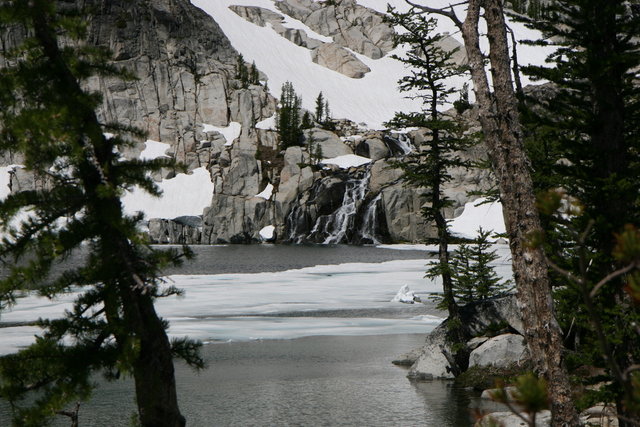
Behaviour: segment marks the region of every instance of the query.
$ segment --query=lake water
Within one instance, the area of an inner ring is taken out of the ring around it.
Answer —
[[[426,333],[438,324],[443,315],[430,305],[390,303],[390,299],[404,283],[423,296],[439,290],[439,284],[424,280],[426,251],[403,251],[364,247],[254,246],[195,247],[198,258],[180,271],[171,271],[169,280],[186,291],[186,297],[159,300],[158,311],[171,322],[170,335],[175,336],[188,335],[210,343],[202,349],[210,368],[198,374],[178,364],[177,375],[181,408],[191,426],[443,426],[470,426],[468,405],[471,398],[467,392],[455,389],[451,382],[412,383],[406,379],[406,371],[390,363],[395,357],[421,345]],[[80,426],[126,426],[135,408],[131,381],[101,384],[90,402],[82,403]],[[24,322],[39,317],[54,317],[69,305],[73,294],[52,302],[29,296],[22,299],[12,312],[3,313],[2,322]],[[23,327],[0,328],[0,350],[27,344],[36,331]],[[0,426],[9,423],[5,403],[0,412]],[[61,419],[54,425],[67,426],[69,420]]]

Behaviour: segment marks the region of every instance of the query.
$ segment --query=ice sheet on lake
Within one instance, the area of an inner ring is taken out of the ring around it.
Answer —
[[[159,299],[157,303],[158,313],[170,322],[169,332],[173,337],[186,335],[203,340],[246,340],[260,338],[291,338],[313,335],[370,335],[390,333],[408,333],[427,332],[441,320],[434,317],[424,318],[416,317],[416,311],[407,312],[406,316],[378,317],[349,317],[348,310],[376,309],[395,308],[399,305],[389,302],[403,284],[408,284],[419,295],[440,291],[440,285],[423,279],[425,260],[398,260],[380,263],[356,263],[318,266],[272,273],[204,275],[175,275],[168,278],[169,282],[185,290],[185,296]],[[33,295],[22,297],[12,311],[2,312],[1,322],[27,322],[41,318],[55,318],[70,308],[75,294],[66,294],[52,301]],[[5,334],[10,328],[4,328],[0,340],[0,352],[11,351],[31,341],[35,332],[33,327],[12,328],[10,334]],[[345,315],[304,317],[304,313],[327,310],[339,311]],[[280,315],[292,312],[299,313],[294,318]]]

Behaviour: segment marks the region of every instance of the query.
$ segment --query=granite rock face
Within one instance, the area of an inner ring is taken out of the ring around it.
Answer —
[[[188,170],[204,167],[209,171],[214,187],[210,206],[203,212],[193,212],[201,223],[171,218],[160,218],[149,223],[149,231],[154,241],[168,243],[211,243],[260,241],[260,229],[274,225],[278,241],[296,241],[311,236],[315,242],[341,235],[342,242],[358,243],[385,242],[418,242],[434,234],[433,228],[422,220],[420,210],[425,202],[423,189],[406,186],[401,180],[402,171],[389,165],[428,142],[428,131],[413,131],[403,136],[385,131],[363,130],[347,120],[335,121],[333,131],[317,128],[306,131],[301,146],[281,150],[275,129],[257,128],[255,124],[275,115],[277,101],[263,86],[242,84],[236,77],[238,54],[212,18],[186,0],[114,0],[109,2],[88,0],[81,2],[90,8],[88,35],[89,43],[107,47],[114,53],[114,65],[131,71],[135,79],[123,81],[107,77],[94,77],[85,82],[87,89],[100,92],[104,98],[98,114],[101,121],[136,127],[146,132],[149,139],[169,144],[166,154],[185,164]],[[253,6],[234,6],[236,13],[257,25],[270,26],[288,40],[306,48],[327,66],[354,78],[363,76],[369,69],[347,49],[376,59],[392,49],[392,29],[382,22],[382,15],[348,0],[331,5],[309,0],[284,0],[276,3],[281,13]],[[455,179],[444,188],[448,196],[454,200],[454,207],[446,213],[449,217],[468,200],[466,191],[487,188],[492,181],[487,172],[453,171]],[[47,186],[46,179],[33,176],[18,167],[8,175],[11,191]],[[320,161],[353,153],[372,159],[366,166],[341,168]],[[285,15],[299,20],[321,35],[314,38],[301,29],[286,28]],[[6,43],[18,43],[25,35],[16,31],[3,35]],[[177,171],[165,170],[152,176],[157,181],[174,177]],[[21,163],[19,157],[10,154],[1,161],[7,165]],[[143,148],[141,143],[123,154],[136,158]],[[270,184],[275,188],[269,198],[257,196]],[[482,148],[465,154],[474,158],[484,156]],[[464,120],[476,124],[474,113],[467,112]],[[232,136],[223,130],[234,126],[241,130]],[[326,43],[326,37],[331,37],[335,43]]]
[[[489,339],[471,352],[469,362],[469,367],[478,366],[493,366],[501,368],[505,368],[515,363],[520,363],[527,358],[527,352],[523,336],[516,334],[504,334]]]
[[[333,38],[334,42],[342,46],[373,59],[379,59],[393,49],[393,29],[383,21],[383,15],[358,4],[353,0],[344,0],[334,5],[325,6],[320,3],[309,0],[284,0],[276,3],[277,7],[286,14],[305,23],[310,28],[320,34]]]

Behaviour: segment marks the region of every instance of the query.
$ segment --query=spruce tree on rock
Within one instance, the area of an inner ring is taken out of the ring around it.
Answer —
[[[238,81],[240,79],[241,87],[247,89],[250,82],[250,75],[242,54],[237,56],[236,69],[236,74],[235,76]]]
[[[0,257],[8,263],[10,272],[0,283],[0,296],[3,305],[15,303],[15,292],[24,289],[36,289],[39,294],[51,298],[62,292],[81,289],[71,309],[60,319],[39,321],[44,333],[33,344],[17,353],[0,358],[0,395],[11,404],[16,425],[40,426],[70,403],[87,398],[95,385],[94,374],[103,374],[110,379],[129,374],[134,380],[139,419],[142,426],[182,427],[186,423],[178,408],[173,362],[173,356],[183,357],[196,366],[203,366],[197,354],[198,344],[187,340],[169,340],[166,333],[167,324],[157,314],[154,307],[155,298],[174,293],[176,289],[164,288],[159,272],[163,266],[174,264],[184,255],[175,250],[158,250],[148,246],[138,229],[141,217],[124,215],[120,195],[135,184],[156,195],[158,190],[148,173],[176,165],[170,160],[125,160],[118,149],[130,145],[122,136],[106,137],[103,132],[127,133],[135,130],[115,125],[104,127],[97,119],[95,111],[101,94],[84,92],[81,84],[94,73],[122,77],[121,72],[108,63],[109,54],[79,41],[85,36],[84,25],[65,8],[65,15],[55,9],[57,2],[49,0],[4,2],[0,5],[0,26],[23,27],[30,36],[15,49],[3,46],[2,56],[7,60],[0,76],[0,151],[20,153],[26,170],[48,179],[48,184],[42,188],[13,193],[0,202],[0,219],[5,236],[0,247]],[[51,275],[51,266],[84,246],[89,254],[84,265]],[[59,47],[57,37],[61,34],[65,39],[64,47]],[[29,212],[28,218],[20,220],[19,214]]]
[[[460,19],[453,8],[436,8],[410,0],[405,0],[424,13],[434,13],[447,18],[460,30],[464,42],[486,148],[498,182],[512,258],[512,264],[517,291],[517,297],[521,308],[525,336],[534,367],[548,384],[553,427],[579,424],[564,359],[562,331],[555,317],[548,273],[548,263],[542,248],[531,245],[531,237],[542,232],[542,224],[538,215],[533,184],[529,168],[530,164],[524,149],[518,101],[512,75],[511,60],[502,0],[467,0],[465,20]],[[486,34],[489,62],[480,47],[480,19],[481,15],[486,23]],[[490,67],[492,85],[489,82],[487,63]]]
[[[459,123],[444,116],[438,109],[456,89],[446,86],[445,79],[464,73],[452,60],[455,51],[445,51],[437,44],[446,36],[435,32],[436,20],[419,14],[413,9],[405,13],[401,13],[389,7],[387,19],[390,25],[402,27],[404,31],[394,37],[395,45],[406,45],[410,47],[406,57],[393,57],[412,67],[412,73],[400,80],[400,91],[418,92],[425,106],[425,111],[416,113],[396,113],[394,119],[387,124],[395,128],[419,127],[427,129],[431,139],[426,143],[428,149],[411,154],[401,162],[394,164],[404,170],[404,178],[407,182],[426,188],[428,201],[427,206],[422,209],[422,215],[428,222],[436,224],[439,262],[428,270],[427,277],[442,277],[444,295],[440,307],[448,311],[450,328],[448,336],[449,340],[458,351],[453,356],[455,366],[451,366],[455,376],[464,371],[468,365],[468,351],[464,345],[467,340],[454,296],[448,249],[451,238],[444,215],[444,209],[452,205],[452,201],[444,195],[443,184],[453,179],[448,171],[454,167],[470,167],[469,163],[461,159],[457,152],[469,147],[473,142],[463,136],[462,128]]]
[[[302,117],[301,128],[304,129],[310,129],[314,127],[313,121],[311,117],[311,114],[307,111],[305,111]]]
[[[255,85],[259,85],[260,83],[260,77],[259,72],[255,63],[255,61],[253,61],[249,72],[249,83]]]

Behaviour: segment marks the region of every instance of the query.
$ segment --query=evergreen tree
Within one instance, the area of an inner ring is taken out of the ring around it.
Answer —
[[[443,213],[444,209],[451,206],[451,201],[443,194],[442,185],[452,179],[449,170],[454,167],[466,167],[470,166],[455,153],[470,146],[471,142],[463,136],[460,124],[444,116],[437,109],[456,91],[445,84],[446,79],[464,72],[454,64],[452,58],[456,51],[444,51],[437,43],[446,36],[435,32],[436,20],[419,14],[412,9],[405,13],[401,13],[389,7],[387,20],[391,25],[402,27],[405,31],[395,36],[395,45],[408,45],[410,48],[406,57],[393,56],[412,68],[411,74],[402,78],[399,83],[401,91],[418,92],[425,105],[425,111],[416,113],[396,113],[394,119],[387,124],[396,128],[417,127],[427,129],[431,137],[426,150],[414,153],[401,162],[396,163],[404,172],[404,179],[408,182],[427,189],[428,204],[422,211],[422,215],[429,223],[435,223],[438,235],[437,241],[439,245],[439,262],[427,271],[427,277],[442,277],[444,294],[442,302],[440,306],[448,311],[450,320],[449,340],[460,349],[455,356],[457,366],[452,366],[455,375],[466,369],[468,362],[468,351],[462,346],[466,341],[459,315],[458,307],[454,298],[451,270],[449,265],[448,244],[451,239]]]
[[[0,75],[0,151],[19,153],[27,170],[49,179],[45,188],[21,191],[10,195],[0,202],[0,220],[5,236],[0,247],[0,256],[10,267],[9,275],[0,282],[0,296],[3,306],[15,303],[15,293],[23,289],[36,289],[39,294],[52,298],[62,292],[81,289],[71,309],[60,319],[38,321],[44,332],[33,344],[17,353],[0,358],[0,396],[10,402],[16,425],[40,426],[71,402],[87,398],[95,386],[92,374],[101,373],[110,379],[130,374],[134,379],[141,426],[185,426],[185,420],[178,408],[172,356],[183,357],[196,366],[203,365],[196,352],[199,344],[186,340],[169,341],[166,332],[167,324],[156,313],[153,299],[178,292],[172,288],[163,289],[159,271],[165,266],[176,263],[184,255],[175,250],[157,250],[148,246],[138,229],[141,216],[129,217],[123,211],[119,195],[135,184],[156,195],[160,192],[147,173],[175,165],[169,160],[125,160],[118,153],[130,143],[119,135],[108,139],[103,132],[130,133],[136,130],[116,125],[104,126],[97,119],[95,109],[100,102],[100,94],[84,92],[81,84],[95,73],[112,76],[126,75],[110,65],[108,52],[81,43],[86,31],[79,18],[66,8],[58,13],[52,0],[32,0],[0,3],[0,28],[24,28],[29,37],[18,46],[3,45],[1,54],[6,61]],[[89,252],[85,264],[58,274],[50,274],[52,266],[83,247]],[[58,46],[58,34],[65,38],[64,48]],[[26,212],[29,218],[21,220],[19,215]]]
[[[329,104],[328,100],[325,100],[324,107],[324,117],[321,123],[323,129],[328,130],[335,130],[335,125],[331,116],[331,113]]]
[[[325,117],[324,113],[325,101],[322,93],[321,91],[316,99],[315,115],[316,121],[319,125],[323,123]]]
[[[459,29],[463,39],[474,88],[477,109],[488,155],[498,182],[512,258],[512,265],[527,343],[533,366],[546,379],[551,407],[551,422],[552,426],[579,425],[578,415],[572,397],[572,391],[565,365],[565,354],[563,350],[564,335],[555,317],[548,270],[548,263],[543,249],[531,244],[532,236],[539,235],[543,229],[536,207],[535,191],[530,171],[530,163],[523,146],[523,137],[517,92],[514,86],[506,24],[502,0],[467,0],[464,22],[458,17],[456,11],[449,7],[440,9],[424,5],[414,6],[424,13],[433,13],[445,17]],[[481,16],[486,24],[486,38],[488,50],[480,50],[480,31]],[[491,84],[488,73],[490,68]]]
[[[311,114],[307,111],[305,111],[302,117],[301,129],[310,129],[314,127],[313,121],[311,117]]]
[[[247,89],[250,81],[250,75],[242,54],[237,56],[236,69],[236,80],[240,80],[242,89],[243,88]]]
[[[324,158],[324,156],[322,148],[320,144],[316,144],[314,150],[314,156],[316,163],[321,162]]]
[[[291,82],[285,82],[282,87],[280,101],[280,105],[277,114],[277,128],[280,139],[280,143],[281,149],[285,149],[291,146],[300,145],[303,140],[303,133],[301,127],[300,115],[301,103],[301,98],[297,96]]]
[[[249,80],[250,84],[257,85],[261,84],[260,83],[260,77],[259,72],[255,63],[255,61],[253,61],[249,72]]]
[[[495,250],[490,250],[492,244],[488,239],[491,233],[480,228],[477,236],[472,245],[461,244],[451,256],[451,267],[454,296],[457,302],[464,305],[476,301],[504,295],[512,289],[510,281],[502,281],[491,264],[499,258]]]
[[[561,46],[550,56],[552,67],[529,67],[526,71],[535,77],[547,79],[554,84],[556,93],[530,110],[528,128],[532,136],[529,146],[536,169],[546,171],[547,178],[540,177],[537,183],[540,189],[560,187],[566,192],[567,200],[576,201],[581,206],[568,215],[548,219],[549,257],[561,268],[579,275],[588,269],[590,280],[589,289],[617,268],[614,256],[614,234],[622,231],[626,224],[640,224],[640,115],[640,90],[637,84],[637,70],[640,65],[640,17],[629,9],[629,2],[621,0],[602,1],[592,0],[558,0],[547,10],[549,18],[529,23],[543,32],[544,40],[552,40]],[[625,279],[620,277],[601,288],[592,302],[584,301],[585,291],[563,277],[557,280],[567,286],[559,287],[556,296],[559,302],[560,319],[566,328],[572,325],[573,348],[579,356],[573,363],[599,365],[608,369],[612,376],[619,414],[637,421],[640,417],[640,408],[629,403],[634,399],[631,381],[622,381],[614,375],[615,363],[624,371],[640,361],[640,336],[628,325],[640,322],[638,307],[630,302],[624,291]],[[594,322],[602,324],[603,334],[610,346],[596,336]],[[587,268],[584,257],[576,256],[583,246],[588,249],[590,262]],[[576,300],[585,302],[576,306]]]

